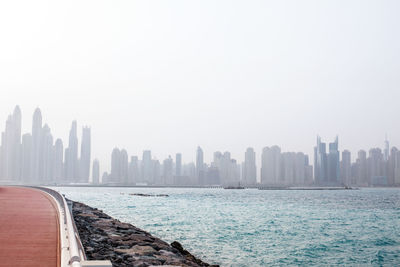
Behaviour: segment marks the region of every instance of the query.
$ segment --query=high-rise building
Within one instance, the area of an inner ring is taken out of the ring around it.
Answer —
[[[183,176],[187,177],[186,185],[192,185],[196,184],[196,168],[194,163],[192,161],[191,163],[185,164],[183,166]]]
[[[281,154],[282,162],[282,170],[281,174],[280,183],[278,184],[290,186],[295,184],[295,159],[296,153],[292,152],[285,152]]]
[[[182,174],[182,154],[178,153],[176,155],[175,175],[176,176],[181,176]]]
[[[255,185],[257,182],[257,177],[256,160],[256,156],[253,148],[247,148],[246,152],[245,153],[245,160],[243,166],[243,182],[247,185]]]
[[[328,174],[327,167],[327,159],[326,148],[326,144],[321,142],[321,138],[317,135],[317,145],[314,149],[314,172],[315,182],[317,185],[321,185],[329,183],[328,182],[328,177],[327,179]]]
[[[174,183],[173,176],[173,161],[171,157],[172,156],[168,156],[168,158],[163,161],[163,176],[164,184],[167,185],[171,185]]]
[[[139,176],[140,172],[139,174],[139,160],[137,156],[132,156],[129,165],[128,172],[129,182],[130,184],[134,184],[139,181],[140,177]]]
[[[14,179],[18,181],[21,181],[21,162],[22,158],[21,151],[21,111],[18,105],[15,108],[12,116],[13,120],[13,128],[12,149],[12,166],[11,164],[12,179]]]
[[[80,182],[86,183],[89,182],[90,171],[91,159],[91,129],[88,127],[83,127],[82,130],[81,154],[80,161],[79,159],[79,164]]]
[[[370,182],[367,176],[367,162],[366,151],[362,150],[361,149],[358,153],[358,157],[356,161],[356,170],[355,174],[356,178],[356,182],[357,186],[367,186],[371,183]]]
[[[384,160],[384,156],[381,149],[379,148],[374,148],[369,150],[369,156],[367,160],[367,170],[369,182],[370,185],[375,186],[380,186],[385,185],[385,187],[388,183],[387,180],[385,164]]]
[[[76,121],[73,121],[69,135],[69,145],[65,152],[65,168],[66,173],[65,178],[70,182],[77,182],[78,180],[78,146],[77,129],[77,125]]]
[[[198,181],[198,182],[204,179],[205,172],[204,171],[204,157],[203,150],[199,147],[197,148],[196,157],[196,177]]]
[[[218,170],[218,174],[219,178],[221,184],[225,186],[236,186],[239,184],[240,180],[240,166],[235,159],[232,159],[231,156],[230,152],[224,152],[224,155],[220,152],[215,152],[214,155],[214,160],[211,165],[210,168],[214,168],[215,166]],[[200,180],[201,184],[205,184],[204,178],[203,180]],[[214,175],[212,174],[215,178],[215,172]]]
[[[112,183],[120,183],[121,172],[120,168],[121,166],[120,162],[121,154],[120,150],[118,148],[114,148],[112,152],[111,159],[111,172],[107,180],[107,182]]]
[[[263,148],[261,159],[262,163],[261,170],[261,184],[271,185],[275,185],[282,184],[283,181],[281,181],[282,177],[281,156],[281,151],[280,147],[276,146],[272,146],[271,148],[267,147]]]
[[[142,178],[140,182],[143,182],[149,184],[153,184],[153,164],[150,150],[145,150],[144,152],[143,150],[142,163]]]
[[[32,128],[32,143],[31,168],[31,183],[39,183],[39,178],[40,174],[39,172],[40,160],[42,153],[42,117],[41,112],[39,108],[37,108],[34,113],[33,117]]]
[[[400,151],[396,149],[396,150],[393,151],[393,185],[398,186],[400,186]]]
[[[16,181],[20,182],[21,174],[21,112],[18,105],[16,106],[13,113],[9,115],[6,122],[6,126],[5,130],[2,134],[1,155],[1,178],[11,181]]]
[[[152,184],[163,184],[161,170],[161,166],[160,161],[155,159],[156,160],[152,160],[151,163],[152,171],[151,169],[152,179]]]
[[[328,184],[332,185],[336,185],[341,184],[340,177],[340,154],[338,148],[338,137],[336,137],[334,142],[329,144],[328,165],[327,163]]]
[[[47,124],[45,124],[42,129],[42,152],[40,160],[40,164],[39,168],[40,178],[41,183],[48,184],[52,182],[53,180],[54,160],[54,156],[53,137],[52,137],[50,129]]]
[[[96,158],[93,162],[92,171],[92,184],[97,185],[99,184],[100,172],[99,160],[97,159]]]
[[[34,181],[31,181],[31,166],[32,146],[32,138],[31,134],[27,133],[22,136],[22,150],[21,175],[24,182],[28,184],[30,184]]]
[[[64,165],[63,160],[64,162],[63,151],[63,143],[61,139],[57,139],[55,143],[54,150],[54,175],[53,179],[58,183],[63,183],[64,181]]]
[[[341,170],[341,179],[343,184],[349,186],[347,185],[352,185],[353,183],[351,180],[352,175],[351,172],[351,155],[350,151],[346,150],[345,149],[342,153]]]
[[[387,138],[387,135],[386,134],[385,139],[384,146],[385,144],[384,152],[384,160],[387,161],[389,160],[389,151],[390,147],[389,146],[389,142]]]
[[[122,149],[120,153],[120,163],[119,161],[120,169],[120,175],[119,179],[120,183],[124,184],[128,184],[128,154],[126,150],[124,149]]]

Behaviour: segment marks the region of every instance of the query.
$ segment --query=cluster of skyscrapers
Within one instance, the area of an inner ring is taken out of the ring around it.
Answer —
[[[114,149],[112,153],[112,166],[110,174],[103,173],[103,183],[111,184],[144,185],[184,185],[209,186],[213,185],[232,186],[242,185],[247,186],[268,186],[272,187],[309,186],[400,186],[400,151],[394,147],[389,151],[389,144],[386,140],[384,152],[379,148],[370,149],[368,158],[365,150],[359,150],[357,160],[352,163],[350,151],[345,150],[340,154],[338,137],[327,146],[318,135],[316,145],[314,149],[314,168],[310,163],[308,155],[301,152],[282,152],[279,146],[266,147],[262,149],[261,157],[260,180],[257,179],[256,154],[253,148],[248,148],[245,152],[245,160],[240,164],[232,158],[229,152],[214,152],[213,161],[208,164],[204,162],[204,152],[200,147],[196,148],[196,163],[182,164],[182,156],[179,152],[174,159],[170,156],[162,162],[152,158],[151,151],[144,151],[141,161],[137,156],[132,156],[129,161],[127,150]]]
[[[196,153],[196,163],[182,164],[182,155],[179,153],[175,155],[175,160],[170,156],[162,162],[152,158],[151,151],[143,151],[142,161],[136,156],[132,156],[128,162],[128,154],[126,150],[113,149],[111,160],[112,165],[110,174],[104,172],[103,179],[103,183],[113,184],[172,185],[183,185],[210,186],[214,185],[231,186],[258,186],[257,177],[256,154],[253,148],[248,148],[245,153],[245,160],[240,165],[235,159],[231,158],[230,152],[214,152],[213,156],[213,160],[210,164],[204,163],[204,151],[198,146]],[[301,186],[313,184],[312,173],[312,167],[308,163],[308,156],[302,153],[286,152],[282,154],[279,147],[275,146],[270,148],[264,148],[262,153],[261,184],[278,186],[282,185],[290,186],[297,185]]]
[[[64,148],[62,140],[58,139],[54,140],[48,125],[42,123],[42,117],[40,109],[36,109],[33,115],[32,133],[21,134],[21,111],[18,105],[8,117],[5,129],[1,136],[0,157],[0,182],[32,184],[88,184],[92,174],[92,184],[119,185],[206,186],[315,186],[400,186],[400,151],[394,147],[390,148],[386,139],[383,151],[379,148],[371,148],[367,156],[367,151],[359,150],[356,161],[352,162],[350,151],[345,150],[340,154],[338,137],[331,143],[327,144],[322,142],[318,135],[314,153],[314,168],[310,165],[309,156],[301,152],[282,152],[279,146],[263,147],[261,155],[261,165],[258,178],[256,154],[253,148],[247,148],[244,154],[244,162],[240,163],[231,157],[230,152],[214,152],[212,162],[204,163],[204,152],[199,146],[196,150],[196,162],[184,164],[182,158],[182,154],[177,153],[174,158],[170,156],[162,161],[155,159],[150,150],[143,151],[141,159],[137,156],[129,156],[127,150],[115,148],[111,155],[111,171],[103,173],[100,180],[100,167],[98,159],[94,160],[91,168],[91,130],[87,127],[82,127],[82,139],[79,153],[76,121],[73,121],[69,134],[68,147]]]
[[[174,159],[170,156],[161,162],[153,158],[150,150],[144,151],[141,160],[136,156],[132,156],[129,161],[127,150],[115,148],[112,152],[111,159],[111,172],[103,174],[102,183],[114,184],[147,185],[184,185],[188,186],[193,185],[221,185],[239,184],[241,177],[241,170],[240,166],[231,156],[229,152],[222,153],[218,152],[214,152],[214,160],[209,164],[204,163],[204,152],[199,146],[196,153],[196,163],[182,164],[182,154],[177,153]],[[246,156],[246,181],[250,184],[256,184],[256,178],[255,155],[253,150],[253,155]]]
[[[89,127],[83,127],[82,133],[81,152],[79,158],[77,131],[77,123],[74,121],[70,130],[68,147],[64,151],[62,139],[58,139],[54,140],[48,125],[42,123],[42,115],[39,107],[34,111],[32,125],[32,132],[21,135],[21,112],[20,107],[16,106],[13,113],[7,118],[5,130],[1,136],[0,159],[0,181],[5,182],[31,184],[50,184],[81,183],[88,183],[89,179],[91,162],[91,132]]]

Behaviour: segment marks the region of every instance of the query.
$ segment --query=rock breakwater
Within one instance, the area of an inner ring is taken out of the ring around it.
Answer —
[[[114,266],[127,266],[144,267],[162,265],[189,267],[210,266],[215,267],[219,265],[211,265],[200,260],[184,249],[180,243],[175,241],[170,244],[130,224],[121,222],[111,217],[99,210],[78,202],[72,202],[72,209],[75,222],[83,246],[88,260],[110,260]]]

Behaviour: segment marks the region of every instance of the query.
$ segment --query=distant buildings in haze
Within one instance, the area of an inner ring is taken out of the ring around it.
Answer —
[[[88,183],[91,163],[91,137],[90,128],[84,126],[81,147],[81,157],[78,158],[77,122],[73,121],[69,137],[69,146],[64,150],[62,139],[56,139],[55,142],[48,125],[42,123],[42,115],[39,108],[35,109],[32,122],[32,132],[21,135],[21,111],[18,105],[16,106],[13,113],[7,119],[5,131],[2,133],[0,151],[0,181],[10,183],[33,184],[55,184],[78,183]]]
[[[279,146],[263,147],[260,156],[261,165],[257,169],[257,154],[251,146],[244,151],[244,161],[240,163],[232,157],[229,151],[213,153],[213,160],[209,163],[204,162],[204,150],[199,146],[195,152],[195,162],[184,163],[181,152],[160,161],[154,158],[150,150],[143,151],[142,157],[130,156],[125,149],[113,148],[111,155],[111,170],[100,175],[100,164],[98,160],[91,161],[91,128],[83,126],[80,148],[78,143],[77,122],[73,120],[69,133],[68,146],[64,146],[62,140],[53,138],[50,127],[42,122],[42,114],[38,107],[33,113],[31,133],[21,134],[21,109],[17,106],[7,118],[4,131],[1,135],[0,158],[0,182],[5,183],[36,184],[87,184],[91,180],[93,184],[122,185],[198,186],[265,186],[269,187],[312,186],[400,186],[400,151],[395,147],[390,148],[389,142],[386,137],[382,148],[373,148],[368,151],[360,150],[353,163],[351,152],[347,150],[339,151],[339,138],[337,137],[327,145],[318,135],[314,149],[314,168],[310,164],[309,156],[301,152],[283,152]]]

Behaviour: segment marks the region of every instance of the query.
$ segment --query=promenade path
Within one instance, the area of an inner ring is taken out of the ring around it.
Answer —
[[[53,199],[43,192],[39,190],[29,188],[0,186],[0,267],[9,267],[28,266],[33,267],[37,266],[44,267],[60,267],[60,261],[59,220],[57,206]]]

